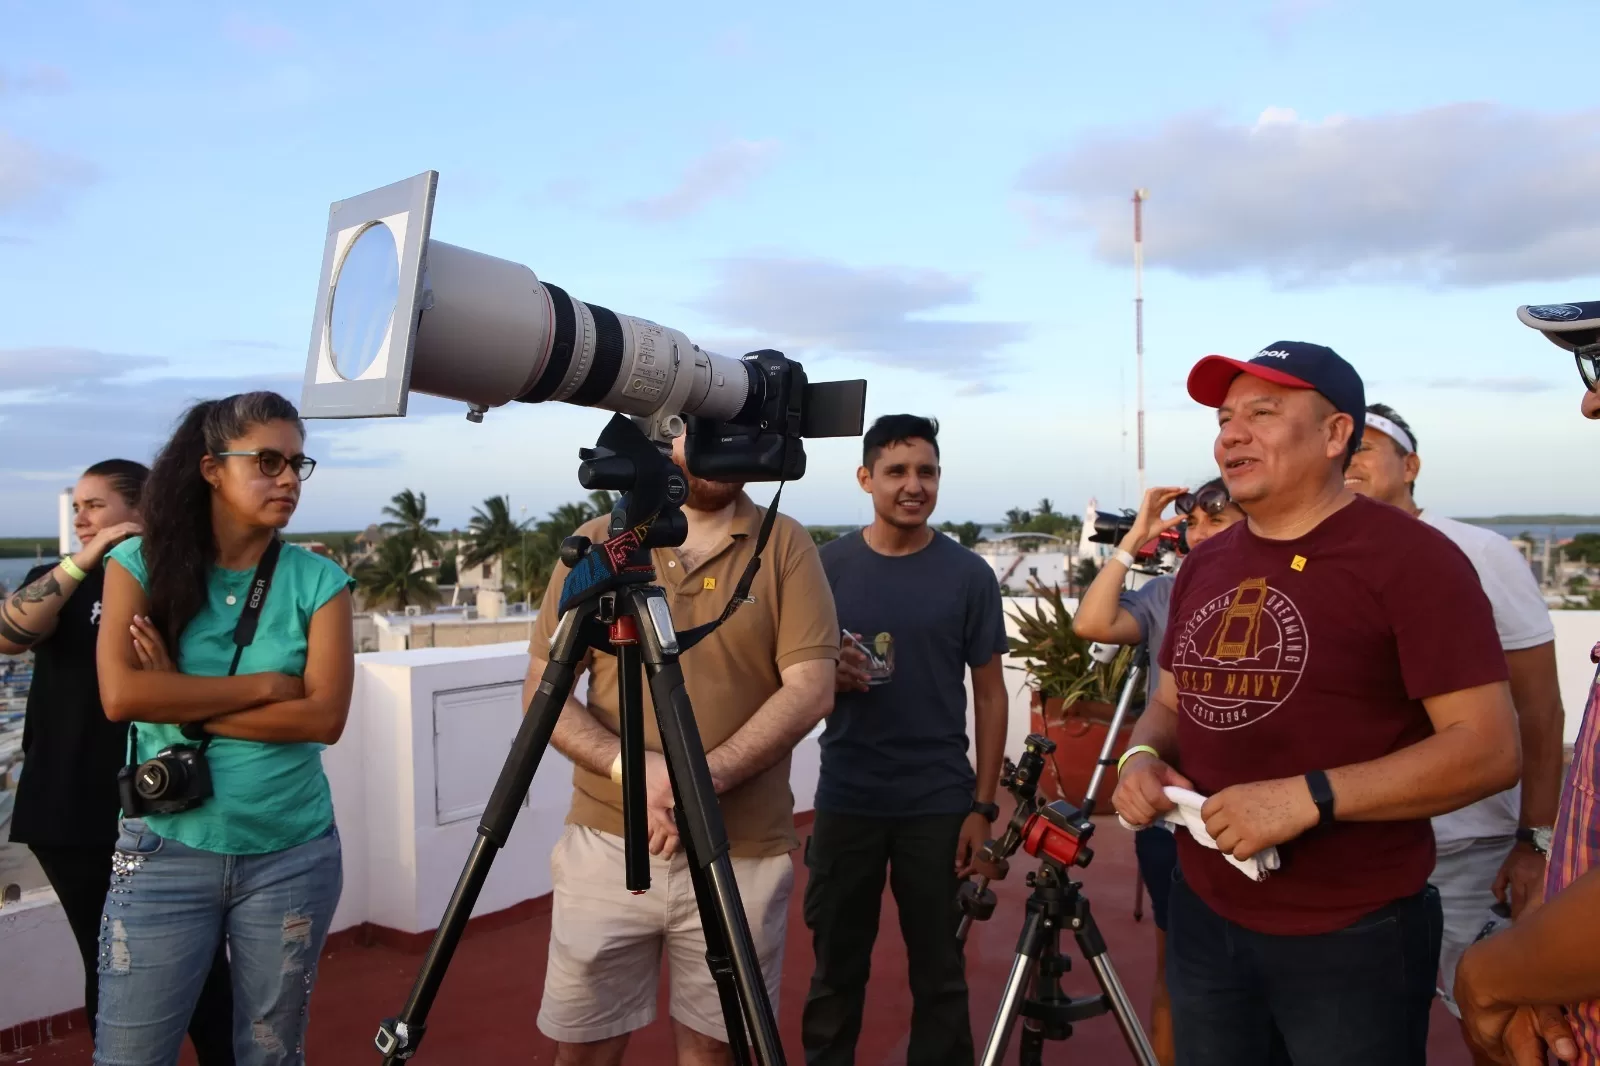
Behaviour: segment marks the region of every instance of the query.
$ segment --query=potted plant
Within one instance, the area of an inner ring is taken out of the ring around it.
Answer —
[[[1011,617],[1018,627],[1018,635],[1009,639],[1011,657],[1022,664],[1011,668],[1025,672],[1032,695],[1032,732],[1046,734],[1057,746],[1040,784],[1040,791],[1049,799],[1064,799],[1075,804],[1082,804],[1135,650],[1124,646],[1110,663],[1099,663],[1090,654],[1091,642],[1076,635],[1061,589],[1029,583],[1037,599],[1033,612],[1019,604]],[[1096,799],[1096,808],[1107,809],[1116,776],[1106,774]],[[1122,725],[1114,752],[1125,749],[1134,724],[1132,714]]]

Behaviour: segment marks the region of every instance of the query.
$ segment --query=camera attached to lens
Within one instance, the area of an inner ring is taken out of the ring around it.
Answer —
[[[504,404],[558,402],[599,408],[631,417],[650,439],[662,444],[685,433],[689,473],[708,480],[750,482],[796,480],[805,473],[804,437],[858,436],[863,430],[865,380],[810,383],[800,363],[768,348],[735,359],[702,349],[679,330],[576,299],[559,286],[541,281],[529,267],[432,239],[431,226],[438,174],[432,171],[331,205],[301,406],[307,418],[403,417],[411,391],[462,401],[472,422]]]

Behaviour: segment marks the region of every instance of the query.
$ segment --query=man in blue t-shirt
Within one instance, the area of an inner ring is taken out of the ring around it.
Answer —
[[[905,941],[913,1002],[907,1066],[972,1063],[974,1056],[961,945],[955,939],[957,882],[970,872],[998,814],[995,796],[1002,765],[1009,705],[1001,667],[1007,643],[998,583],[985,561],[927,524],[937,501],[940,472],[936,422],[915,415],[881,417],[866,433],[859,485],[872,497],[875,514],[871,526],[823,546],[821,555],[844,632],[835,706],[825,728],[812,834],[806,847],[805,921],[812,932],[816,967],[803,1013],[802,1036],[808,1065],[852,1063],[861,1024],[871,954],[878,924],[887,867]],[[977,769],[970,762],[965,677],[971,668]]]

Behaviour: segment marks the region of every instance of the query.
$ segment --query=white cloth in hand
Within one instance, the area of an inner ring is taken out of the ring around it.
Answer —
[[[1217,844],[1207,831],[1201,811],[1207,797],[1186,789],[1174,786],[1165,786],[1163,790],[1167,798],[1176,805],[1174,809],[1161,815],[1157,823],[1171,829],[1185,827],[1197,842],[1209,848],[1217,849]],[[1264,880],[1268,873],[1280,868],[1280,858],[1276,847],[1270,847],[1243,861],[1225,853],[1227,861],[1257,882]],[[1136,830],[1147,827],[1133,825],[1119,814],[1119,821],[1125,829]]]

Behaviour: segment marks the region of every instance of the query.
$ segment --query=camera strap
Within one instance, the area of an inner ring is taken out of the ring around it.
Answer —
[[[774,525],[784,484],[780,484],[765,514],[758,535],[754,554],[749,561],[728,603],[719,617],[711,622],[693,628],[678,634],[680,654],[689,650],[728,620],[744,602],[748,602],[749,592],[760,569],[762,555]]]
[[[244,650],[253,642],[269,587],[282,550],[282,540],[274,536],[255,569],[246,593],[245,603],[233,633],[234,652],[227,676],[235,676]],[[202,721],[183,724],[181,731],[187,739],[200,741],[199,750],[203,753],[210,745],[215,736],[204,730]],[[130,725],[130,762],[137,760],[137,745],[134,726]]]

